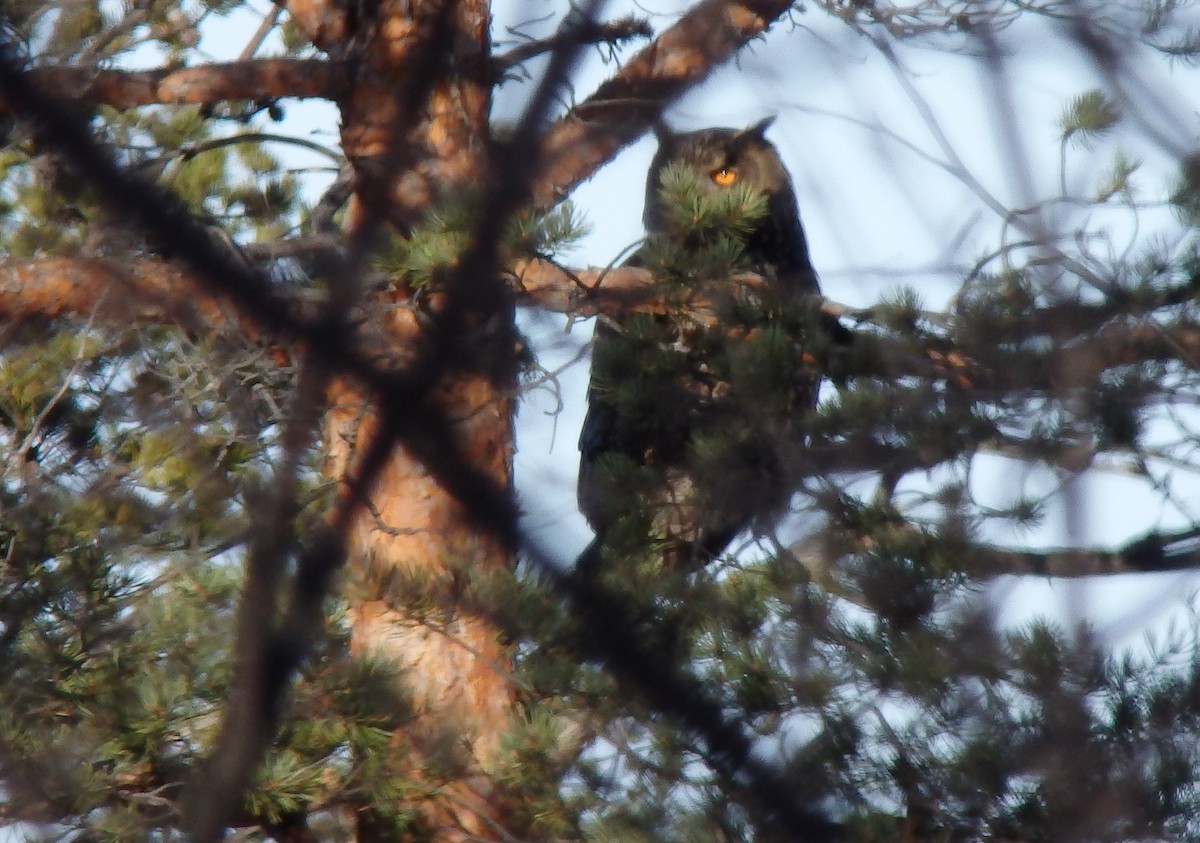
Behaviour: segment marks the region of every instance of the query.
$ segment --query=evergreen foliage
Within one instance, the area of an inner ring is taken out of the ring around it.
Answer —
[[[1093,629],[1045,620],[1002,627],[981,582],[998,573],[1046,575],[1046,555],[987,543],[1000,529],[1020,539],[1048,518],[1049,497],[1022,490],[1001,506],[974,500],[970,475],[979,456],[995,453],[1052,470],[1063,483],[1107,459],[1173,501],[1166,465],[1194,470],[1196,291],[1200,257],[1200,168],[1185,158],[1171,198],[1179,223],[1177,245],[1099,259],[1087,251],[1089,220],[1071,245],[1003,241],[970,272],[951,308],[937,314],[908,288],[857,314],[854,347],[797,357],[795,337],[814,334],[812,309],[758,298],[749,287],[714,287],[716,326],[687,306],[696,286],[745,272],[743,239],[764,204],[736,188],[711,199],[682,171],[669,173],[663,192],[673,230],[646,243],[641,259],[660,285],[659,311],[627,319],[623,341],[596,362],[606,400],[650,424],[668,424],[688,363],[672,340],[686,332],[744,411],[744,424],[689,441],[701,470],[733,489],[754,488],[751,432],[788,384],[820,367],[837,379],[805,422],[794,468],[795,510],[824,526],[807,544],[767,539],[697,571],[665,571],[657,561],[653,479],[628,460],[610,460],[605,479],[629,504],[596,587],[617,601],[636,642],[705,692],[798,801],[827,811],[852,841],[1200,840],[1200,648],[1194,622],[1135,652],[1113,651]],[[182,833],[182,791],[212,747],[233,691],[236,616],[256,512],[264,506],[301,383],[294,354],[220,325],[107,325],[63,316],[0,325],[0,820],[33,839],[96,840],[172,839]],[[518,703],[484,793],[510,806],[499,840],[768,841],[787,839],[754,799],[759,783],[617,669],[579,610],[532,561],[502,574],[448,568],[446,589],[403,582],[416,617],[436,628],[446,590],[469,601],[513,643]],[[355,812],[369,811],[394,840],[437,839],[421,813],[468,767],[459,734],[450,729],[432,746],[397,745],[396,735],[422,714],[394,662],[349,653],[351,590],[333,594],[266,758],[240,802],[238,833],[249,839],[346,840],[355,835]],[[312,223],[297,180],[260,139],[229,140],[271,125],[265,103],[235,102],[214,106],[93,107],[90,126],[126,166],[156,176],[218,233],[247,251],[306,232]],[[15,127],[0,152],[0,252],[6,261],[47,256],[153,258],[140,233],[105,215],[87,183],[37,136]],[[138,48],[157,49],[165,64],[193,62],[202,21],[241,9],[243,0],[192,3],[7,3],[0,22],[45,63],[113,64]],[[389,286],[422,303],[457,266],[479,228],[477,196],[447,197],[375,256]],[[824,3],[841,18],[896,38],[970,33],[975,12],[948,17],[941,4]],[[585,228],[569,204],[503,221],[505,258],[560,257]],[[1067,104],[1056,136],[1064,162],[1123,127],[1126,109],[1095,90]],[[1074,201],[1094,210],[1140,213],[1137,157],[1119,152]],[[317,442],[301,447],[295,533],[319,536],[333,491]],[[1166,22],[1173,3],[1143,3],[1140,30],[1164,54],[1194,60],[1200,44]],[[1149,536],[1122,556],[1127,566],[1166,567],[1172,545]],[[1150,329],[1137,354],[1112,355],[1105,339]],[[281,48],[291,56],[312,53],[298,26],[283,21]],[[402,764],[419,755],[419,780]]]

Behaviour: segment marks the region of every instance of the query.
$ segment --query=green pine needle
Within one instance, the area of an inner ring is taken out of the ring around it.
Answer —
[[[1071,140],[1085,146],[1098,137],[1110,131],[1121,118],[1119,107],[1099,90],[1091,90],[1079,95],[1072,100],[1065,110],[1060,120],[1063,141]]]

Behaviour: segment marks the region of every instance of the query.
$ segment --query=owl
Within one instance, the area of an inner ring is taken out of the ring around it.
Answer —
[[[764,138],[769,119],[744,130],[717,128],[677,134],[657,129],[659,148],[648,173],[644,219],[648,237],[630,263],[650,269],[661,286],[661,305],[657,310],[601,319],[596,330],[587,414],[581,431],[578,503],[598,537],[576,563],[579,574],[591,574],[604,554],[659,553],[666,567],[690,570],[710,562],[739,532],[777,519],[791,497],[804,438],[801,422],[814,406],[819,382],[811,350],[822,332],[818,280],[810,261],[791,179],[775,147]],[[689,211],[709,198],[745,209],[745,217],[716,225]],[[760,275],[762,284],[738,284],[738,272]]]

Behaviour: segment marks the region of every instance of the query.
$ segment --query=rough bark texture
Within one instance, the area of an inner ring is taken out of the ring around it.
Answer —
[[[499,539],[473,529],[462,506],[412,453],[396,448],[380,473],[368,506],[349,534],[350,567],[360,591],[352,601],[352,651],[359,656],[384,656],[401,666],[418,720],[394,736],[396,769],[441,795],[429,801],[423,819],[437,840],[452,841],[496,837],[505,811],[489,789],[489,776],[512,710],[513,688],[508,677],[509,658],[492,625],[466,608],[460,598],[474,576],[509,566],[510,552]],[[343,148],[356,169],[350,237],[369,240],[371,228],[386,220],[405,231],[438,198],[486,177],[485,142],[490,101],[487,5],[477,0],[455,4],[394,0],[380,4],[374,21],[361,22],[364,51],[353,91],[343,105]],[[501,366],[490,372],[465,367],[431,372],[440,384],[433,392],[467,461],[498,484],[509,485],[511,465],[513,373]],[[379,431],[380,410],[352,385],[340,380],[332,387],[327,429],[331,472],[342,478],[353,472],[357,456]],[[393,310],[389,334],[390,349],[410,361],[436,328],[418,327],[409,310]],[[491,321],[459,319],[456,346],[479,349],[493,342]],[[390,831],[369,811],[360,817],[360,840],[389,839]],[[467,279],[473,285],[499,285],[500,278]],[[439,781],[436,769],[459,771]],[[423,365],[442,367],[440,358]]]

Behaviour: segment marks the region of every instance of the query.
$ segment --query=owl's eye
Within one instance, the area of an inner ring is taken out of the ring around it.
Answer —
[[[722,167],[713,171],[710,176],[713,182],[720,186],[725,187],[733,185],[738,179],[737,171],[728,167]]]

